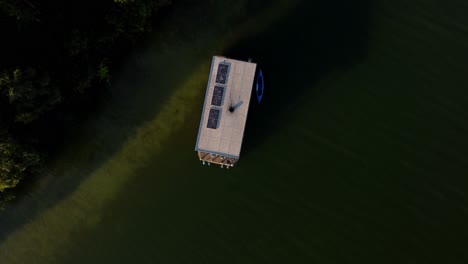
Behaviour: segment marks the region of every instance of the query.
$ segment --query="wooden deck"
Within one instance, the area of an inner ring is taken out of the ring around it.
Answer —
[[[200,161],[209,162],[207,163],[212,163],[228,167],[232,167],[236,164],[238,159],[234,158],[226,157],[219,155],[215,155],[205,152],[198,152],[198,154]]]

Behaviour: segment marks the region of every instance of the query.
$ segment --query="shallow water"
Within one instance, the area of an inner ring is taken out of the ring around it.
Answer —
[[[142,50],[135,52],[115,82],[109,99],[83,129],[80,135],[51,166],[49,173],[28,196],[19,201],[0,216],[0,263],[369,263],[466,263],[468,236],[467,160],[468,156],[468,102],[466,64],[468,53],[468,5],[462,1],[440,4],[436,1],[307,1],[278,1],[260,5],[242,1],[214,2],[204,5],[176,6],[162,22],[162,27]],[[261,106],[252,101],[241,159],[237,167],[229,170],[202,166],[193,152],[211,59],[215,53],[241,59],[253,58],[264,71],[266,88]]]

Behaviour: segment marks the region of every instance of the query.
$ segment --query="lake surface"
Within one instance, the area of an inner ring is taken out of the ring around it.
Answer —
[[[50,165],[48,171],[28,193],[0,214],[0,263],[370,263],[468,263],[468,15],[468,2],[461,0],[445,2],[426,0],[287,1],[283,0],[256,2],[226,0],[200,4],[190,1],[174,5],[168,15],[161,18],[161,26],[147,43],[133,54],[114,82],[105,103],[76,134],[78,135]],[[200,165],[194,149],[212,55],[222,55],[245,60],[251,56],[264,73],[266,88],[261,106],[252,101],[241,157],[237,167],[228,170]]]

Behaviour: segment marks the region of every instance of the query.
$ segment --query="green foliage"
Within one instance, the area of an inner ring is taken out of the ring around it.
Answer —
[[[37,168],[40,165],[41,159],[40,155],[36,152],[27,148],[27,147],[21,145],[10,136],[6,135],[0,137],[0,192],[2,192],[6,189],[15,187],[19,182],[27,173],[31,173],[31,169]]]
[[[6,191],[4,191],[0,192],[0,210],[4,210],[8,202],[14,200],[15,196],[15,195],[10,192],[9,193],[7,189]]]
[[[87,51],[89,47],[89,40],[87,36],[81,32],[76,29],[72,31],[69,42],[68,43],[68,52],[70,56],[77,56]]]
[[[38,74],[36,70],[29,68],[23,71],[23,70],[17,68],[8,72],[3,72],[0,76],[0,95],[7,97],[10,104],[9,106],[13,109],[14,119],[16,122],[27,123],[32,122],[61,101],[60,91],[54,87],[49,85],[50,81],[48,74]]]
[[[102,63],[99,66],[98,75],[100,80],[102,81],[106,81],[106,82],[110,80],[110,77],[109,68],[104,62],[100,62]]]
[[[0,0],[0,13],[8,16],[13,17],[20,23],[28,23],[35,22],[39,21],[38,17],[39,13],[35,5],[27,0],[20,1],[14,0]]]
[[[57,0],[0,0],[0,16],[2,20],[0,29],[5,37],[2,42],[5,46],[0,52],[0,119],[0,209],[4,201],[12,198],[11,189],[41,166],[42,160],[46,153],[37,151],[40,145],[42,150],[47,149],[44,142],[50,132],[50,124],[54,125],[84,110],[80,102],[94,100],[87,100],[110,82],[113,67],[142,35],[152,29],[152,17],[163,6],[169,4],[171,0],[134,0],[88,1],[69,0],[66,4]]]
[[[151,17],[154,12],[163,6],[167,5],[172,1],[168,0],[141,0],[137,1],[133,0],[114,0],[115,4],[111,11],[106,17],[107,22],[115,28],[113,39],[120,37],[128,38],[140,33],[151,30]]]

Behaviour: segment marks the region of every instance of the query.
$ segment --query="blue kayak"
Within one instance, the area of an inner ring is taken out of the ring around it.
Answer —
[[[261,68],[257,77],[256,90],[258,102],[260,103],[263,96],[264,90],[264,80],[262,72]]]

